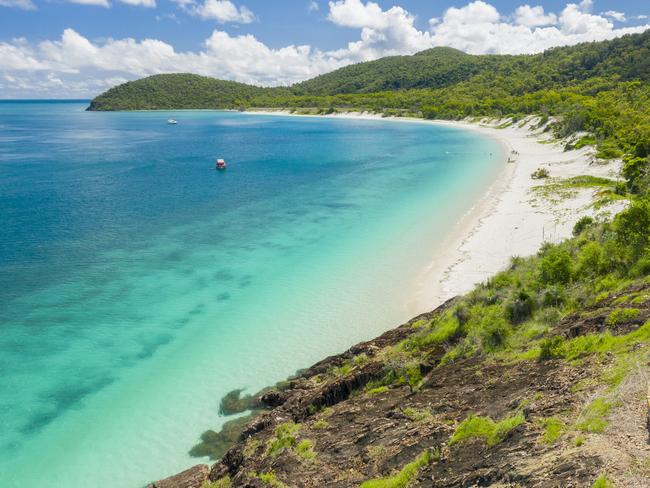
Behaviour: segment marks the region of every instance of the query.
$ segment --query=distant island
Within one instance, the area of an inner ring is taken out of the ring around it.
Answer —
[[[617,201],[619,213],[604,219],[582,214],[582,208],[572,210],[575,223],[569,239],[544,243],[535,256],[513,256],[507,268],[459,296],[372,341],[354,346],[343,354],[326,359],[292,378],[251,396],[234,390],[221,401],[221,414],[248,413],[226,423],[220,432],[207,431],[190,453],[218,461],[211,467],[201,464],[152,487],[296,487],[311,486],[381,488],[468,486],[520,486],[633,487],[650,485],[648,461],[648,363],[650,356],[650,35],[649,31],[612,40],[551,49],[535,56],[469,55],[450,48],[435,48],[410,56],[397,56],[349,66],[289,87],[265,88],[189,74],[160,74],[114,87],[91,102],[88,110],[257,109],[316,114],[367,112],[387,116],[491,122],[493,130],[529,130],[573,157],[580,149],[587,174],[551,174],[567,161],[545,164],[523,176],[538,183],[539,207],[569,199],[578,191],[589,191],[591,208]],[[616,178],[603,177],[597,170],[608,163],[620,169]],[[512,151],[510,163],[519,164],[517,151]]]

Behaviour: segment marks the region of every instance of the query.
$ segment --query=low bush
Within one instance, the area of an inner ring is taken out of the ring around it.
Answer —
[[[449,441],[450,446],[454,444],[459,443],[471,438],[483,438],[488,446],[493,446],[505,439],[509,432],[525,422],[525,418],[522,412],[519,411],[495,423],[490,417],[484,417],[471,415],[458,425],[454,433]]]
[[[606,319],[606,325],[610,326],[614,326],[622,323],[626,323],[631,321],[638,317],[640,310],[635,308],[621,308],[613,310]]]

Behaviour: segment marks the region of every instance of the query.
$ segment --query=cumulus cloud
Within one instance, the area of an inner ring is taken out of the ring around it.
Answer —
[[[519,6],[515,11],[514,16],[515,23],[529,27],[535,27],[553,24],[557,23],[557,16],[552,13],[546,14],[542,6],[536,6],[532,7],[528,5]]]
[[[499,12],[493,5],[481,0],[447,9],[439,19],[429,19],[427,30],[418,29],[413,14],[398,5],[384,10],[377,2],[357,0],[337,0],[329,2],[328,20],[338,27],[359,30],[359,39],[333,50],[323,51],[308,45],[291,45],[272,49],[251,34],[231,35],[217,28],[196,51],[177,52],[172,45],[155,39],[109,39],[96,42],[83,36],[73,29],[66,29],[59,39],[35,43],[22,39],[0,42],[0,88],[5,96],[48,95],[91,96],[112,85],[105,80],[125,80],[165,72],[190,72],[250,83],[269,85],[291,84],[348,64],[394,54],[409,54],[436,46],[451,46],[470,53],[495,53],[514,54],[539,52],[550,47],[611,38],[648,29],[650,25],[621,28],[615,28],[609,17],[591,13],[592,2],[568,3],[559,13],[547,12],[539,6],[523,5],[512,12]],[[210,18],[219,22],[248,22],[254,20],[253,13],[228,1],[208,0],[199,5],[190,0],[185,0],[184,9],[202,8],[210,2],[215,5]]]
[[[253,22],[255,17],[252,11],[245,6],[237,7],[231,0],[203,0],[203,3],[197,3],[193,0],[174,0],[186,11],[205,20],[214,20],[220,23],[236,23],[247,24]]]
[[[338,59],[344,59],[348,62],[356,62],[370,60],[382,56],[400,54],[409,54],[432,47],[431,33],[418,30],[415,26],[415,17],[403,8],[395,6],[385,11],[376,3],[371,1],[364,3],[360,0],[339,0],[329,2],[329,10],[328,19],[335,24],[340,26],[361,29],[360,40],[348,43],[346,47],[328,53]]]
[[[17,8],[25,10],[32,10],[36,9],[35,4],[30,0],[0,0],[0,7],[10,7]]]
[[[571,45],[583,42],[609,39],[626,34],[641,32],[648,29],[650,25],[616,29],[606,17],[590,13],[592,5],[591,0],[584,0],[579,3],[568,3],[558,15],[547,13],[533,7],[517,9],[514,14],[515,21],[511,23],[504,20],[493,6],[482,1],[475,1],[463,7],[448,9],[443,16],[442,21],[431,27],[432,40],[435,45],[448,45],[473,54],[487,53],[508,54],[535,53],[554,46]],[[541,21],[541,14],[544,14],[544,24],[536,24]]]
[[[309,0],[307,8],[308,12],[315,12],[319,11],[320,8],[318,2],[315,0]]]

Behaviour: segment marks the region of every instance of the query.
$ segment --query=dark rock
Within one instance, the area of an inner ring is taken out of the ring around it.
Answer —
[[[204,483],[208,480],[208,476],[210,472],[210,468],[204,464],[199,464],[180,473],[165,479],[154,482],[147,488],[201,488]]]

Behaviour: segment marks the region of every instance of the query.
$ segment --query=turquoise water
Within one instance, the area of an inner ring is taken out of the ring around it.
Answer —
[[[81,102],[0,102],[0,330],[0,479],[6,487],[137,487],[201,461],[186,454],[205,429],[217,428],[226,420],[217,413],[220,397],[234,388],[257,390],[354,343],[369,338],[410,318],[408,306],[419,272],[431,261],[436,247],[454,223],[487,188],[502,165],[498,143],[466,131],[417,123],[284,117],[201,111],[169,113],[86,113]],[[215,172],[212,162],[217,155],[230,161],[227,172]],[[165,125],[170,116],[180,121],[177,126]]]

